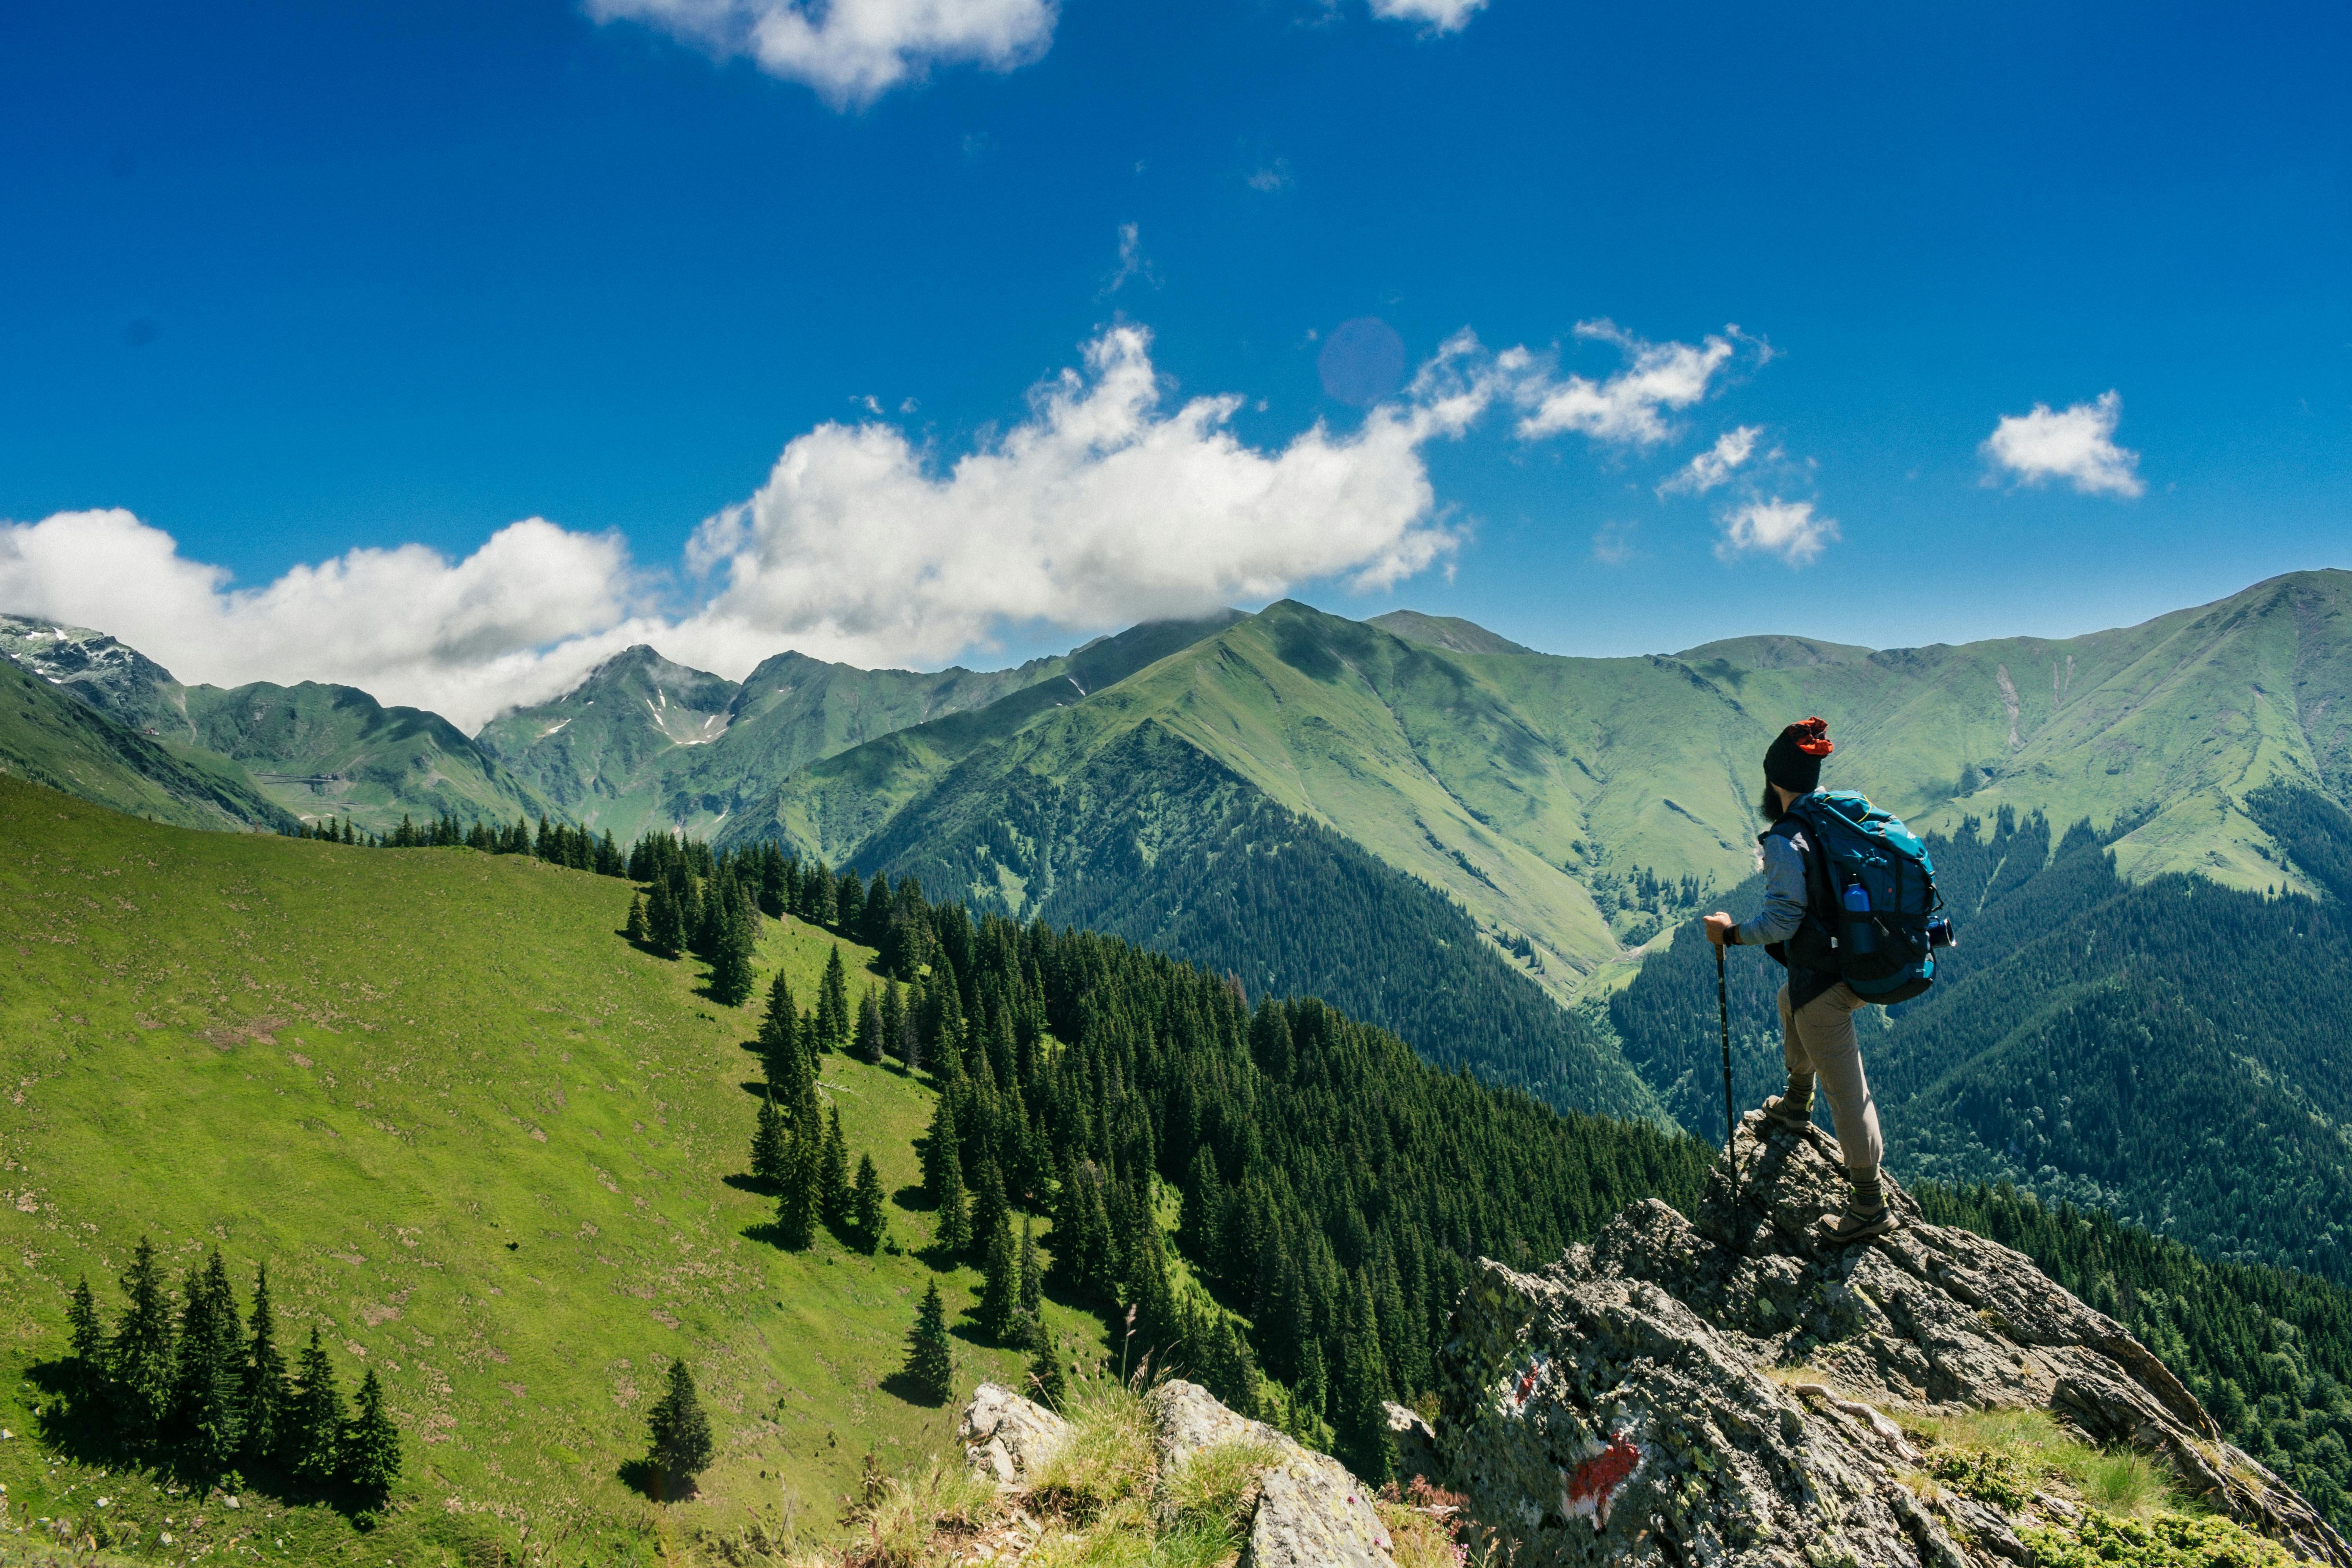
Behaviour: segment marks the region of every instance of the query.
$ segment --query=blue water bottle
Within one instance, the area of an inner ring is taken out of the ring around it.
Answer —
[[[1859,955],[1875,952],[1874,922],[1870,920],[1871,905],[1867,889],[1858,879],[1849,883],[1843,890],[1842,901],[1847,917],[1845,922],[1845,945],[1849,952]]]

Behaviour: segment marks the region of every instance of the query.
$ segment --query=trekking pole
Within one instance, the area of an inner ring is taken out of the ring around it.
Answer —
[[[1726,973],[1726,956],[1724,945],[1717,942],[1715,946],[1717,973],[1719,1018],[1727,1131],[1726,1155],[1728,1162],[1732,1204],[1735,1215],[1738,1199],[1735,1136],[1736,1129],[1728,1026],[1727,985]]]

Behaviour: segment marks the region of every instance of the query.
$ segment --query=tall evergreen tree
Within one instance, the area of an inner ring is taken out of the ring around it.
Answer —
[[[684,925],[682,912],[674,889],[667,877],[656,877],[651,887],[646,912],[647,938],[650,947],[666,955],[675,957],[684,946]]]
[[[977,1316],[983,1331],[1000,1341],[1011,1341],[1018,1320],[1020,1283],[1017,1258],[1008,1221],[1001,1213],[991,1230],[985,1234],[982,1284],[977,1305]]]
[[[356,1397],[354,1415],[342,1432],[339,1453],[338,1477],[343,1484],[361,1493],[381,1498],[397,1481],[403,1457],[398,1431],[384,1408],[384,1394],[376,1372],[371,1367],[364,1375]]]
[[[1340,1450],[1338,1456],[1361,1479],[1374,1487],[1386,1482],[1393,1474],[1393,1458],[1383,1404],[1389,1393],[1385,1358],[1380,1342],[1376,1315],[1368,1284],[1360,1274],[1344,1287],[1344,1322],[1339,1351],[1339,1373],[1335,1388],[1332,1418]]]
[[[789,1157],[789,1147],[782,1118],[777,1110],[772,1092],[763,1097],[757,1112],[754,1133],[750,1151],[751,1175],[771,1190],[781,1191]]]
[[[210,1479],[226,1469],[237,1453],[241,1436],[244,1374],[243,1331],[223,1258],[216,1247],[202,1270],[192,1264],[186,1277],[176,1358],[173,1395],[177,1425],[184,1439],[186,1458],[198,1474]]]
[[[984,1152],[980,1156],[971,1221],[972,1245],[983,1249],[992,1245],[995,1235],[1008,1226],[1010,1207],[1002,1177],[995,1161]]]
[[[337,1478],[341,1457],[341,1439],[345,1418],[344,1405],[329,1357],[315,1326],[298,1363],[298,1386],[292,1405],[285,1455],[295,1478],[314,1489],[331,1485]]]
[[[718,901],[720,911],[711,955],[712,968],[710,984],[713,998],[723,1005],[737,1006],[748,1000],[755,987],[752,960],[755,948],[757,918],[740,895],[739,885],[730,881],[722,885],[731,896]]]
[[[825,1052],[845,1050],[849,1039],[850,1019],[845,967],[837,944],[833,947],[821,980],[815,1016],[817,1047]]]
[[[953,1392],[952,1360],[942,1300],[935,1278],[928,1286],[909,1337],[908,1355],[902,1373],[919,1396],[936,1405],[946,1403]]]
[[[625,939],[635,944],[643,945],[649,942],[649,930],[644,898],[633,891],[625,923]]]
[[[878,1066],[884,1058],[886,1043],[879,1004],[874,988],[869,985],[858,1004],[854,1032],[853,1051],[862,1060]]]
[[[794,1132],[790,1143],[776,1221],[782,1245],[789,1250],[804,1250],[814,1243],[822,1205],[822,1168],[823,1137],[814,1119]]]
[[[1041,1320],[1034,1319],[1029,1321],[1031,1358],[1028,1367],[1029,1396],[1050,1408],[1059,1409],[1066,1399],[1066,1382],[1052,1335]]]
[[[69,1298],[68,1307],[73,1367],[73,1396],[78,1406],[86,1411],[97,1407],[108,1386],[107,1339],[95,1298],[84,1274]]]
[[[791,1106],[796,1094],[796,1080],[804,1070],[804,1058],[797,1005],[788,980],[781,969],[772,981],[757,1037],[769,1082],[782,1092],[784,1103]]]
[[[819,1192],[821,1214],[826,1224],[837,1227],[845,1226],[849,1218],[849,1173],[846,1149],[837,1105],[828,1108],[822,1147]]]
[[[853,1184],[851,1205],[861,1249],[870,1255],[879,1250],[884,1238],[885,1218],[884,1194],[877,1171],[869,1154],[861,1154]]]
[[[648,1463],[663,1479],[663,1496],[691,1491],[693,1479],[710,1464],[715,1452],[709,1424],[689,1370],[682,1360],[672,1360],[666,1392],[648,1413],[649,1445]]]
[[[880,992],[877,1005],[881,1046],[884,1053],[907,1065],[908,1017],[904,994],[897,977],[887,979]]]
[[[257,1266],[257,1279],[245,1366],[243,1451],[251,1461],[266,1461],[274,1458],[281,1447],[289,1424],[291,1397],[283,1354],[275,1342],[274,1311],[265,1264]]]
[[[1031,1215],[1024,1215],[1018,1258],[1019,1279],[1017,1310],[1023,1318],[1034,1323],[1042,1321],[1042,1271]]]
[[[172,1404],[173,1363],[173,1328],[161,1269],[151,1243],[142,1236],[121,1283],[127,1300],[111,1342],[110,1356],[112,1382],[120,1405],[122,1434],[136,1445],[158,1441]]]

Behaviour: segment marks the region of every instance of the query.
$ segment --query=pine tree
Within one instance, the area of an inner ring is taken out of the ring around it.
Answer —
[[[857,1221],[857,1245],[870,1255],[882,1250],[882,1174],[874,1168],[874,1155],[861,1153],[857,1158],[857,1179],[850,1184],[849,1205]]]
[[[673,888],[667,877],[656,877],[651,887],[646,916],[649,946],[666,956],[675,957],[684,945],[684,931],[682,914]]]
[[[673,1360],[668,1374],[667,1391],[648,1413],[649,1446],[648,1463],[664,1479],[664,1496],[674,1490],[691,1492],[693,1478],[709,1466],[715,1452],[709,1424],[689,1370],[683,1361]]]
[[[711,955],[710,990],[714,999],[722,1005],[736,1006],[749,999],[755,986],[752,962],[756,938],[755,916],[739,897],[713,900],[719,911]],[[732,894],[737,886],[730,881],[723,887]]]
[[[121,1284],[128,1300],[110,1348],[110,1374],[121,1405],[122,1434],[135,1444],[154,1443],[162,1435],[163,1422],[171,1407],[173,1365],[172,1324],[161,1271],[151,1243],[143,1236]]]
[[[839,1051],[845,1048],[849,1038],[850,1018],[846,990],[846,971],[837,944],[832,950],[821,980],[815,1018],[818,1050]]]
[[[399,1434],[384,1408],[384,1394],[375,1370],[367,1370],[357,1395],[354,1415],[342,1432],[339,1449],[338,1479],[354,1490],[379,1498],[397,1481],[403,1461]]]
[[[938,1217],[935,1232],[935,1244],[950,1255],[961,1254],[971,1245],[972,1233],[960,1162],[956,1157],[952,1137],[947,1144],[939,1183],[934,1191]]]
[[[1020,1280],[1017,1258],[1008,1220],[1000,1213],[992,1229],[984,1234],[983,1281],[978,1302],[978,1318],[984,1331],[1003,1342],[1012,1338],[1018,1316]]]
[[[1006,1228],[1009,1221],[1010,1208],[1001,1174],[994,1160],[982,1152],[975,1187],[971,1229],[971,1245],[983,1248],[991,1246],[998,1231]]]
[[[935,1279],[929,1285],[909,1338],[909,1350],[902,1375],[912,1384],[919,1397],[936,1405],[946,1403],[952,1394],[952,1362],[943,1305]]]
[[[198,1474],[210,1479],[226,1469],[237,1452],[241,1435],[244,1373],[243,1331],[221,1254],[215,1248],[202,1271],[192,1264],[186,1278],[175,1366],[173,1400],[177,1425],[184,1436],[186,1458]]]
[[[1018,1264],[1019,1272],[1018,1310],[1023,1318],[1033,1323],[1042,1323],[1042,1272],[1031,1216],[1024,1215]]]
[[[247,1354],[245,1364],[243,1452],[254,1462],[272,1459],[282,1444],[290,1417],[290,1395],[283,1355],[275,1342],[274,1313],[265,1264],[257,1267],[257,1279]]]
[[[849,1218],[849,1173],[846,1150],[837,1104],[828,1109],[821,1154],[819,1198],[822,1216],[827,1225],[837,1227],[845,1226]]]
[[[301,1352],[298,1371],[298,1390],[293,1399],[286,1450],[289,1467],[296,1479],[316,1489],[333,1484],[340,1466],[344,1408],[331,1364],[314,1325],[307,1348]]]
[[[853,1051],[862,1060],[878,1066],[883,1059],[886,1043],[879,1004],[874,988],[869,985],[858,1005],[855,1027]]]
[[[1345,1313],[1339,1373],[1335,1388],[1332,1418],[1343,1463],[1367,1484],[1378,1486],[1391,1478],[1393,1465],[1384,1405],[1389,1392],[1385,1359],[1380,1342],[1376,1315],[1367,1282],[1359,1275],[1344,1288]]]
[[[68,1306],[73,1368],[73,1398],[85,1410],[93,1409],[107,1390],[107,1340],[95,1299],[84,1274],[70,1297]]]
[[[823,1139],[813,1121],[792,1136],[776,1221],[781,1243],[787,1250],[804,1250],[813,1244],[821,1208]]]
[[[785,1175],[789,1152],[783,1121],[776,1109],[772,1092],[763,1098],[759,1108],[750,1153],[751,1175],[769,1189],[780,1191]]]
[[[650,938],[643,896],[633,892],[625,925],[624,937],[632,943],[645,945]]]
[[[902,988],[895,977],[887,981],[880,993],[878,1006],[881,1042],[884,1052],[902,1064],[909,1066],[908,1047],[911,1036],[908,1030],[908,1011]]]
[[[1051,1334],[1041,1320],[1032,1320],[1030,1324],[1032,1357],[1028,1367],[1029,1396],[1051,1408],[1059,1409],[1066,1398],[1064,1375]]]
[[[803,1069],[803,1058],[796,1004],[786,975],[781,970],[772,980],[757,1038],[770,1083],[783,1092],[784,1102],[790,1106],[795,1096],[794,1081]]]

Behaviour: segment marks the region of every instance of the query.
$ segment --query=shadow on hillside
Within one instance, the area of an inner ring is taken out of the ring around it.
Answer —
[[[740,1191],[772,1198],[780,1195],[776,1184],[744,1173],[731,1173],[722,1178],[723,1184]]]
[[[625,1462],[617,1468],[615,1474],[625,1486],[648,1500],[658,1503],[688,1501],[699,1496],[694,1477],[668,1477],[646,1458],[638,1458]]]
[[[912,1213],[931,1213],[937,1210],[937,1202],[927,1188],[919,1184],[910,1184],[895,1190],[890,1195],[890,1201],[903,1210]]]
[[[877,1387],[904,1402],[919,1407],[934,1409],[943,1406],[948,1401],[934,1396],[917,1383],[904,1369],[883,1378]]]
[[[743,1091],[756,1100],[768,1098],[772,1091],[772,1087],[764,1079],[760,1080],[740,1080],[738,1085]]]

